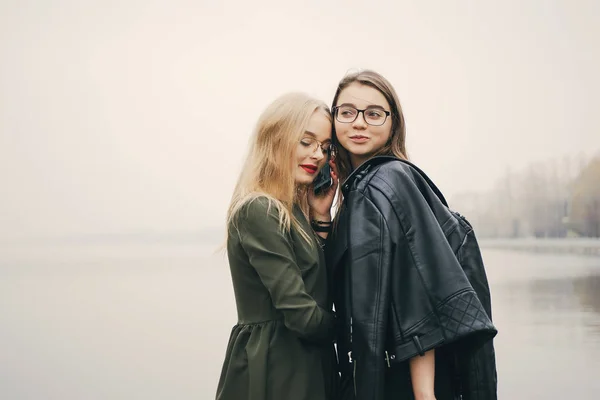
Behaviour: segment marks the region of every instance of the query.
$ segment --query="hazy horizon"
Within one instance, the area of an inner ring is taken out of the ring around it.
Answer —
[[[256,119],[269,102],[286,91],[303,91],[330,102],[339,79],[348,71],[366,67],[383,73],[397,89],[407,122],[407,144],[412,160],[422,167],[449,198],[461,192],[488,190],[508,169],[518,170],[533,162],[600,153],[600,131],[596,113],[600,108],[600,28],[594,18],[600,14],[599,2],[487,1],[458,4],[441,1],[413,2],[307,2],[288,5],[274,1],[203,4],[180,0],[165,2],[119,1],[28,1],[0,3],[0,176],[0,239],[138,232],[198,232],[220,227]]]

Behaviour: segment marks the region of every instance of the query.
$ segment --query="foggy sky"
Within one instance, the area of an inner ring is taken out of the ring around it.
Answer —
[[[431,176],[448,197],[463,191],[487,190],[507,169],[518,170],[532,162],[582,153],[588,155],[600,152],[600,50],[599,3],[595,1],[403,1],[255,2],[161,1],[0,1],[0,238],[110,232],[199,230],[220,225],[247,147],[248,138],[261,111],[277,96],[290,90],[307,92],[330,103],[339,79],[348,71],[367,67],[383,73],[398,90],[407,122],[407,143],[410,157]]]

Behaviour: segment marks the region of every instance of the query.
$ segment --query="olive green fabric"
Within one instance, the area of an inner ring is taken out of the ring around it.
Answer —
[[[279,226],[279,217],[274,206],[268,207],[268,199],[261,197],[249,203],[239,211],[236,227],[230,226],[227,250],[236,300],[238,320],[231,333],[216,396],[217,400],[332,400],[337,387],[336,361],[332,340],[334,333],[334,318],[331,312],[331,303],[328,293],[327,273],[323,252],[308,222],[298,207],[294,208],[294,214],[311,237],[311,243],[307,242],[296,229],[283,233]]]

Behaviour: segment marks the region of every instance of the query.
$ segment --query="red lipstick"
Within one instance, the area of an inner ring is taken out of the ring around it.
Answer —
[[[311,174],[311,175],[316,173],[318,169],[317,166],[309,164],[304,164],[299,166],[304,169],[307,173]]]

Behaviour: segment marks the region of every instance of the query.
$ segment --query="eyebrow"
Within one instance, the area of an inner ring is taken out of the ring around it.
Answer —
[[[366,109],[371,109],[375,108],[384,110],[386,109],[382,106],[378,105],[370,105],[365,108]],[[349,106],[353,107],[357,109],[359,108],[355,105],[356,104],[351,103],[344,103],[339,105],[336,107]]]

